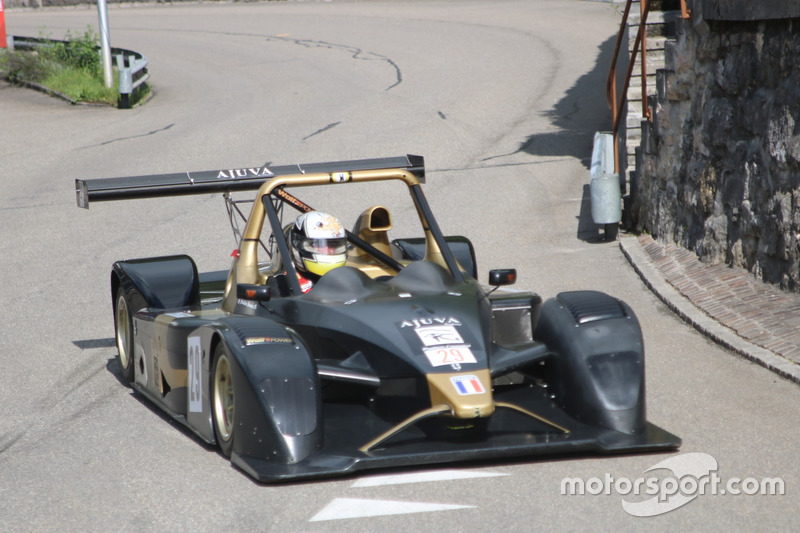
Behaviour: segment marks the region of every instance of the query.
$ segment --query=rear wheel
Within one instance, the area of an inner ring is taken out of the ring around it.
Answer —
[[[117,359],[120,366],[122,378],[128,383],[132,383],[134,379],[133,335],[133,326],[129,303],[123,288],[119,287],[117,291],[114,315],[115,322],[116,342],[118,350]]]
[[[231,360],[227,348],[221,343],[215,351],[212,373],[212,408],[215,436],[223,454],[230,457],[233,447],[235,429],[235,393],[231,367]]]

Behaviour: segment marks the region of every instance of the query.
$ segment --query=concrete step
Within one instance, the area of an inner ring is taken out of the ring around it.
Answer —
[[[643,119],[643,115],[640,108],[634,111],[630,111],[630,105],[629,107],[629,111],[626,118],[626,127],[629,135],[634,131],[641,129],[641,123]]]
[[[646,23],[646,75],[647,96],[654,96],[657,92],[656,70],[665,69],[665,49],[671,39],[675,37],[680,17],[680,0],[652,0]],[[627,166],[625,174],[627,177],[637,166],[636,153],[642,142],[642,124],[643,118],[642,105],[641,50],[639,50],[626,96],[628,103],[626,116],[624,117],[626,130],[624,144],[627,154],[626,162]],[[639,2],[634,2],[630,8],[628,24],[628,50],[630,55],[634,47],[641,17],[641,7]],[[625,2],[618,3],[620,10],[624,8]]]
[[[665,56],[663,52],[648,53],[646,57],[646,65],[648,74],[660,68],[665,68]],[[634,73],[640,72],[642,61],[641,55],[637,55],[635,62]]]
[[[664,11],[652,8],[652,5],[645,25],[653,25],[664,24],[673,20],[675,11]],[[638,2],[633,2],[628,19],[629,25],[639,25],[641,18],[641,12]],[[681,14],[678,10],[677,14]]]
[[[636,87],[629,87],[627,94],[627,100],[631,106],[633,102],[641,108],[642,92],[642,88],[640,83]],[[655,96],[657,91],[656,88],[656,78],[648,76],[647,90],[648,96]]]
[[[663,36],[648,36],[646,40],[646,47],[648,54],[654,51],[663,51],[665,47],[665,43],[672,38]],[[630,36],[628,49],[629,53],[632,52],[635,42],[635,34]]]
[[[653,11],[651,7],[645,24],[646,28],[646,34],[649,36],[658,36],[675,37],[677,30],[677,22],[681,17],[681,11]],[[639,6],[632,6],[628,21],[630,38],[635,38],[641,18]]]
[[[629,90],[632,88],[641,88],[642,84],[642,79],[640,75],[636,69],[629,83]],[[656,69],[650,70],[648,67],[648,73],[646,77],[647,84],[648,90],[653,87],[656,82]],[[658,68],[664,68],[663,66]]]

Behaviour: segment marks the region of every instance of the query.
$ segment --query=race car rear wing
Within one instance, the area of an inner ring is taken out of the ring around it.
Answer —
[[[423,156],[408,155],[395,157],[334,162],[272,166],[267,165],[245,168],[224,169],[220,170],[95,179],[75,179],[77,205],[88,210],[90,202],[149,198],[257,190],[268,179],[278,176],[311,173],[329,173],[366,170],[401,169],[412,172],[423,184],[425,180],[424,161]]]

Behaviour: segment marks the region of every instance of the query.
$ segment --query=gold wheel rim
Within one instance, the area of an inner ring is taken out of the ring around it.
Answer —
[[[216,367],[214,379],[214,401],[215,417],[218,431],[221,439],[227,442],[231,439],[233,431],[234,417],[234,393],[233,384],[230,366],[227,356],[221,354]]]
[[[127,307],[124,296],[120,295],[117,302],[116,315],[116,336],[117,346],[120,357],[120,362],[124,370],[129,367],[131,359],[128,351],[128,347],[130,343],[130,320]]]

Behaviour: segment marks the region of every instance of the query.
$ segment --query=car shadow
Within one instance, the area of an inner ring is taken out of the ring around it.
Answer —
[[[137,401],[164,422],[195,442],[200,445],[206,450],[210,452],[221,453],[217,447],[207,443],[185,426],[175,420],[154,404],[142,394],[132,388],[122,375],[122,371],[116,356],[107,359],[106,370],[114,376],[121,386],[125,387]]]
[[[101,338],[99,339],[93,339],[77,340],[71,341],[75,346],[82,350],[101,348],[108,348],[115,347],[116,343],[115,338]]]

